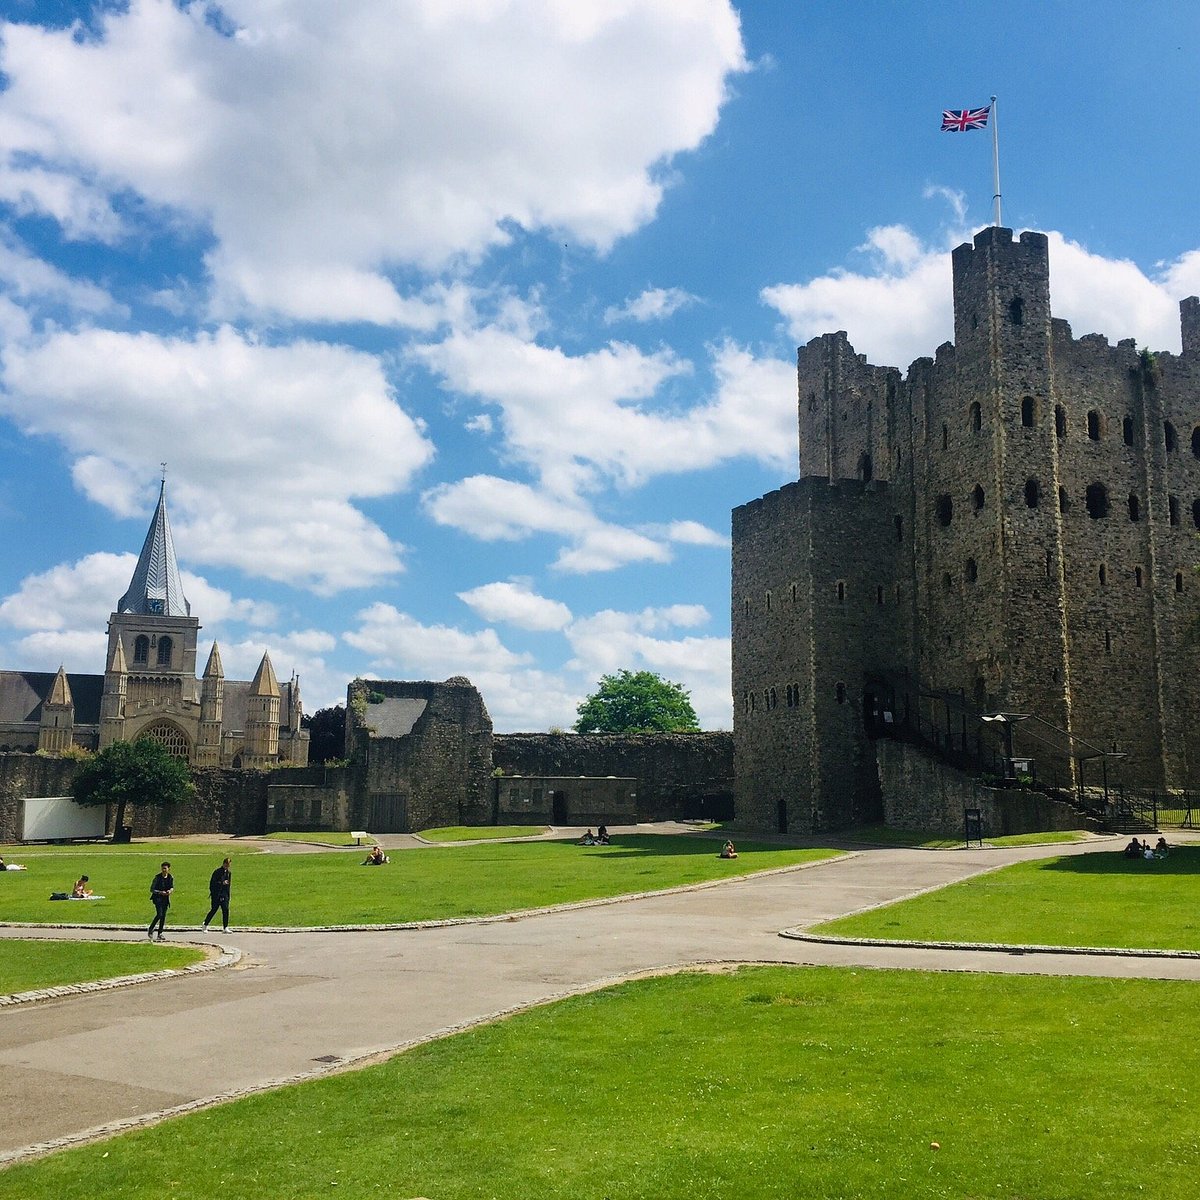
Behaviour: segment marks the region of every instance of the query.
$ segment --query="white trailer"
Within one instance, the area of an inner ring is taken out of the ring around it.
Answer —
[[[27,797],[22,799],[22,841],[43,841],[101,839],[106,835],[106,806],[81,806],[70,796],[55,797]]]

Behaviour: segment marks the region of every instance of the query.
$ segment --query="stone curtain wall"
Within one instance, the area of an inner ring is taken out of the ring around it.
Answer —
[[[21,831],[21,800],[26,797],[47,797],[69,795],[76,765],[73,760],[11,753],[0,755],[0,842],[15,842]]]
[[[951,837],[964,836],[964,808],[979,808],[983,815],[984,838],[1050,830],[1099,829],[1099,823],[1082,815],[1071,805],[1035,791],[1020,789],[995,789],[982,786],[976,780],[909,744],[882,739],[876,744],[885,821],[891,827]]]
[[[125,818],[132,825],[134,837],[141,838],[220,833],[242,836],[260,834],[266,831],[268,779],[284,772],[240,771],[216,768],[204,768],[191,771],[196,794],[190,803],[165,807],[135,807]]]
[[[732,812],[733,784],[733,735],[727,732],[628,735],[504,734],[493,737],[492,754],[494,766],[506,776],[629,777],[637,780],[637,820],[645,821],[680,819],[726,819]]]

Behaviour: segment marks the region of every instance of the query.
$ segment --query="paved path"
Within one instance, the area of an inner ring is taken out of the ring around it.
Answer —
[[[1200,961],[825,945],[780,938],[779,933],[962,879],[1009,862],[1112,846],[1106,843],[944,853],[876,848],[797,871],[766,875],[704,888],[490,923],[405,931],[238,933],[202,939],[236,945],[244,954],[239,967],[27,1005],[0,1012],[0,1162],[51,1139],[82,1137],[99,1126],[146,1118],[183,1105],[327,1069],[504,1012],[636,974],[699,963],[774,962],[1166,978],[1200,979]],[[128,938],[130,933],[89,931],[88,936]],[[2,929],[0,936],[30,936],[29,929]],[[78,932],[46,931],[42,936],[79,936]]]

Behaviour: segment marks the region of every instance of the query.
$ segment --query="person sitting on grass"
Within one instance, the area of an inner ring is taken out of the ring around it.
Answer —
[[[726,840],[719,856],[721,859],[734,859],[738,858],[738,854],[732,840]]]
[[[78,899],[82,899],[90,897],[93,893],[89,885],[89,879],[88,875],[84,874],[75,882],[71,897]]]
[[[1169,846],[1164,837],[1160,835],[1155,847],[1154,852],[1156,858],[1167,858],[1169,851]]]
[[[597,832],[596,839],[596,843],[600,845],[610,845],[610,840],[606,825],[600,825]]]
[[[1143,843],[1143,859],[1151,861],[1155,859],[1155,854],[1148,841]]]
[[[391,860],[384,853],[382,846],[376,844],[361,865],[367,865],[376,866],[383,865]]]
[[[1136,859],[1142,857],[1142,846],[1140,840],[1135,836],[1124,850],[1124,857],[1130,859]]]
[[[591,829],[589,827],[586,832],[577,844],[584,846],[592,846],[596,844],[596,839]]]

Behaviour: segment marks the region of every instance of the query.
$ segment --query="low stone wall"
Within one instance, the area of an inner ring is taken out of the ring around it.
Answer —
[[[493,735],[492,762],[505,775],[556,777],[630,777],[637,780],[637,818],[642,821],[696,819],[724,820],[733,817],[733,734],[724,732],[629,735],[519,734]]]
[[[984,837],[1098,827],[1070,805],[1039,792],[1018,788],[989,788],[915,746],[881,738],[875,744],[886,824],[891,827],[961,838],[964,833],[964,808],[976,808],[982,811]]]
[[[74,760],[17,753],[0,754],[0,842],[16,842],[21,832],[21,800],[26,797],[69,796],[76,767]]]

